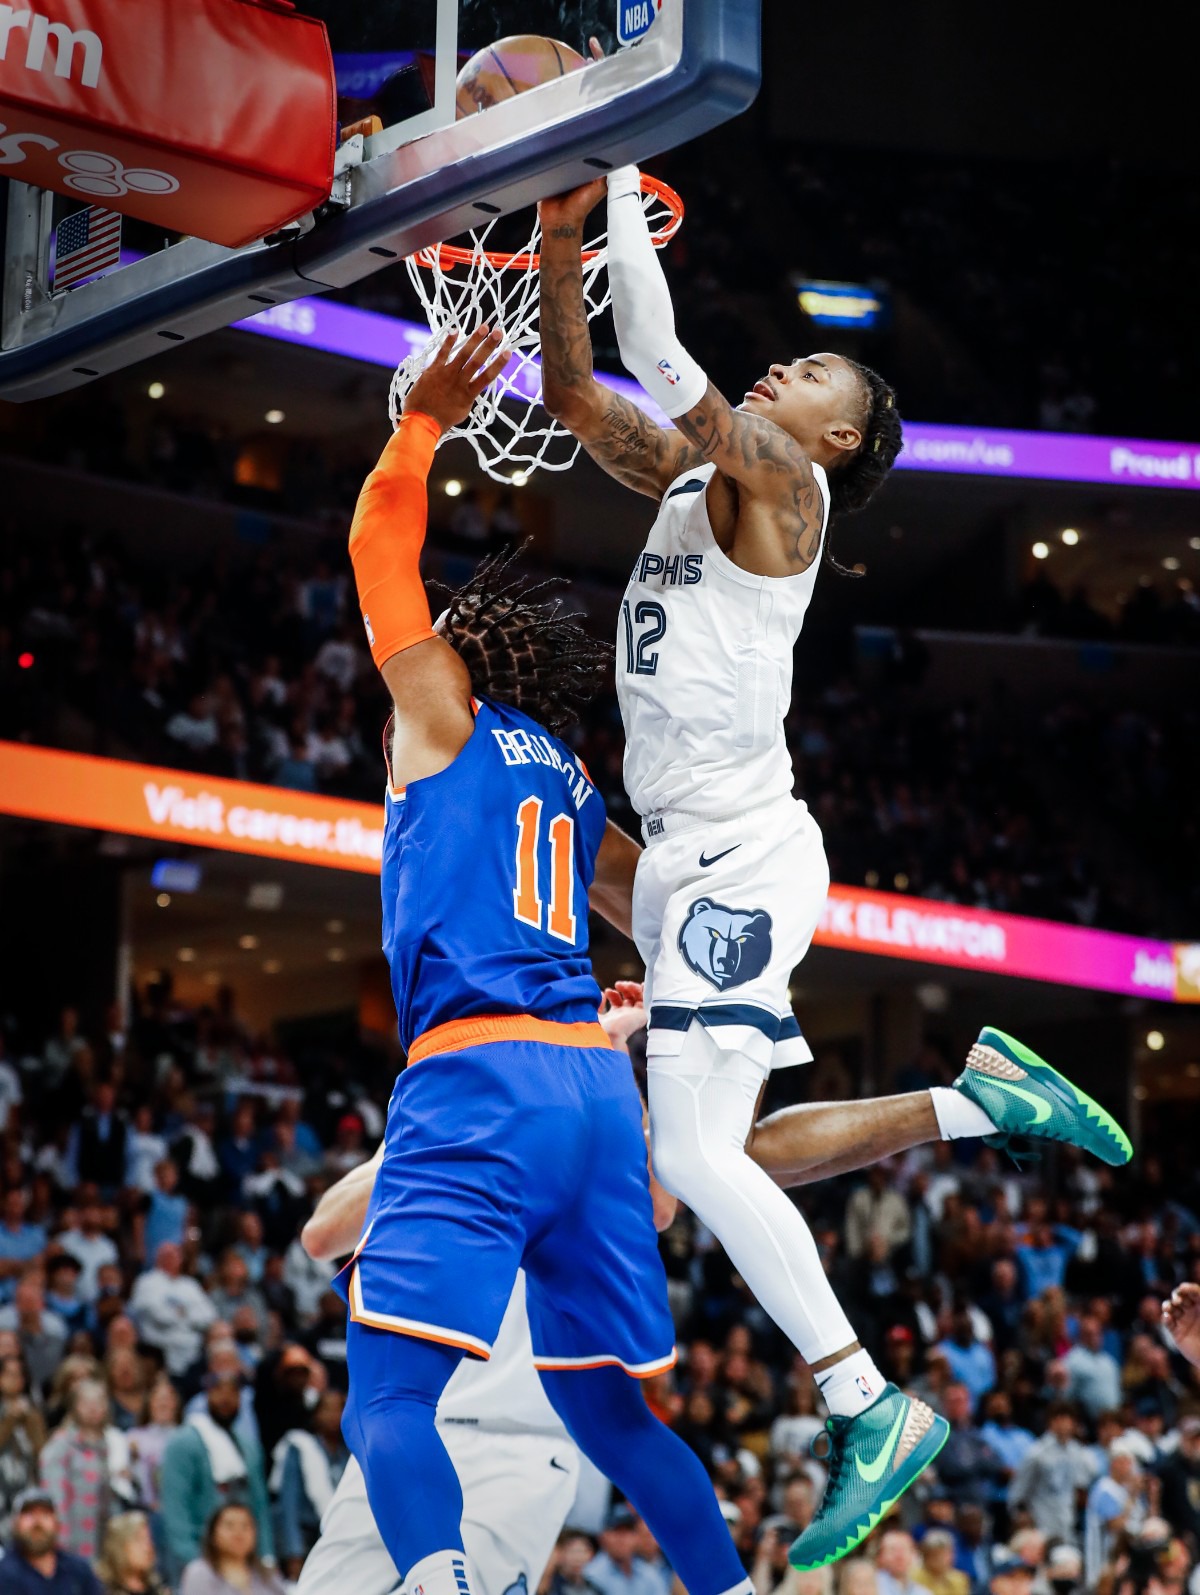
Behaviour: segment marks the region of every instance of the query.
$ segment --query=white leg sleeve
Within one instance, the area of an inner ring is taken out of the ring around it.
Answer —
[[[619,168],[608,176],[608,265],[614,322],[623,363],[667,415],[674,418],[693,408],[703,398],[709,382],[706,375],[678,341],[668,285],[651,240],[640,196],[640,175],[636,166]]]
[[[654,1172],[663,1185],[685,1203],[719,1240],[762,1306],[810,1364],[851,1345],[857,1338],[826,1277],[809,1226],[788,1197],[746,1154],[745,1145],[764,1072],[739,1054],[719,1051],[698,1023],[690,1025],[682,1051],[665,1070],[649,1061],[648,1086]]]

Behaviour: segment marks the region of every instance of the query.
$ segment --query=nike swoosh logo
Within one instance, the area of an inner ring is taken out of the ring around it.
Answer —
[[[892,1427],[873,1463],[866,1466],[859,1457],[855,1457],[856,1468],[862,1479],[869,1484],[878,1483],[896,1450],[902,1429],[908,1415],[909,1404],[905,1403],[897,1415]]]
[[[734,844],[734,846],[708,859],[702,852],[699,859],[699,865],[703,868],[711,866],[741,846],[741,844]]]
[[[553,1469],[560,1471],[569,1472],[570,1470],[563,1464],[554,1458],[551,1458],[550,1465]]]
[[[1001,1079],[989,1078],[988,1082],[991,1086],[1008,1092],[1026,1103],[1034,1109],[1034,1118],[1029,1122],[1031,1127],[1044,1123],[1051,1116],[1051,1106],[1044,1099],[1021,1087]]]

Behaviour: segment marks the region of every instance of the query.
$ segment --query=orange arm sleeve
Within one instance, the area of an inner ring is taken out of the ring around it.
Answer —
[[[420,572],[420,557],[427,529],[427,478],[442,428],[431,417],[415,412],[404,415],[359,494],[348,543],[367,638],[375,663],[381,670],[388,658],[434,636],[430,608]]]

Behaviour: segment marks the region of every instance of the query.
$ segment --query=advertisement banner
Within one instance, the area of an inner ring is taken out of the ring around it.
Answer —
[[[0,743],[0,812],[47,821],[368,873],[379,873],[383,836],[383,806],[337,800],[289,790],[11,743]]]
[[[383,851],[383,805],[345,801],[278,788],[0,741],[0,813],[34,819],[366,873],[378,873]],[[1172,943],[835,884],[831,889],[814,942],[821,946],[1171,1002],[1200,1002],[1200,943]]]

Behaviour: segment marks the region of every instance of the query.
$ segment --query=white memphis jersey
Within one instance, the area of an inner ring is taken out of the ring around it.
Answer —
[[[627,587],[618,624],[616,679],[626,738],[624,781],[631,803],[645,821],[657,813],[675,812],[714,817],[736,814],[793,793],[794,775],[782,725],[790,703],[794,650],[817,578],[821,553],[803,573],[784,578],[760,577],[740,569],[717,546],[708,517],[705,491],[716,467],[710,464],[679,477],[668,490]],[[829,491],[824,469],[812,465],[822,502],[822,546],[829,515]]]
[[[533,1363],[533,1352],[525,1299],[525,1275],[520,1270],[500,1328],[487,1362],[465,1357],[447,1384],[436,1409],[438,1423],[461,1424],[497,1432],[533,1433],[567,1439],[565,1427],[548,1400]]]

